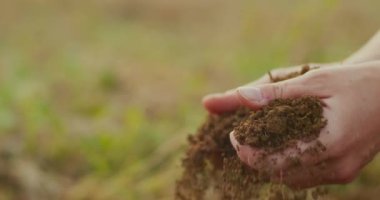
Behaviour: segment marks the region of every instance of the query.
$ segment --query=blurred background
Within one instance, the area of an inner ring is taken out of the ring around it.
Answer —
[[[211,92],[220,92],[255,79],[273,68],[311,62],[329,62],[342,60],[359,47],[380,28],[380,1],[306,0],[281,1],[247,0],[99,0],[89,1],[67,0],[0,0],[0,200],[39,200],[52,199],[77,200],[172,199],[175,181],[181,174],[180,161],[186,146],[186,136],[195,131],[207,114],[200,103],[202,96]],[[356,181],[346,186],[332,187],[331,198],[353,199],[380,192],[380,159],[369,164]]]

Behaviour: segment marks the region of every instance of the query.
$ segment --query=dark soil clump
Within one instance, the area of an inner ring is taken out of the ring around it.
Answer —
[[[299,140],[310,141],[317,138],[321,129],[325,126],[326,122],[322,116],[322,105],[316,98],[310,97],[296,99],[277,99],[258,111],[252,111],[246,108],[241,108],[233,112],[220,115],[210,115],[195,135],[188,136],[189,146],[182,164],[184,171],[181,179],[177,182],[176,186],[175,199],[186,200],[218,199],[233,200],[259,199],[264,198],[273,200],[280,199],[306,199],[306,195],[314,191],[292,191],[285,186],[281,185],[276,185],[268,183],[268,177],[260,172],[250,168],[240,161],[235,151],[230,142],[229,135],[231,131],[235,130],[235,136],[240,143],[247,144],[270,151],[281,149],[291,144],[291,141]],[[310,68],[306,65],[300,72],[292,73],[285,77],[278,77],[274,78],[270,75],[272,82],[288,79],[306,73]]]
[[[322,117],[323,111],[321,103],[316,97],[302,97],[304,98],[292,99],[277,99],[273,101],[268,105],[262,109],[251,113],[249,117],[244,120],[234,130],[235,137],[240,144],[246,144],[252,146],[252,147],[277,149],[286,147],[286,145],[291,140],[300,140],[308,142],[317,138],[321,129],[326,125],[326,120]]]

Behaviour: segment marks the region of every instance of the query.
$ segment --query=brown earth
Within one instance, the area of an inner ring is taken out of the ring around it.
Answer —
[[[230,142],[229,137],[230,132],[235,130],[235,136],[240,143],[249,145],[261,148],[267,151],[279,150],[294,144],[293,141],[298,140],[308,141],[317,139],[320,130],[325,126],[326,121],[322,116],[322,106],[319,100],[313,97],[305,97],[297,99],[278,99],[273,101],[268,105],[257,111],[252,111],[243,107],[233,112],[220,115],[210,115],[195,135],[189,136],[189,147],[183,160],[182,164],[184,171],[181,179],[177,182],[176,187],[175,198],[183,200],[220,199],[242,200],[249,199],[260,199],[264,197],[268,199],[306,199],[308,193],[315,195],[320,193],[320,189],[297,191],[293,191],[282,185],[269,184],[267,176],[260,172],[252,169],[240,161]],[[310,70],[309,66],[304,66],[301,71],[290,74],[284,77],[272,77],[269,72],[272,82],[280,81],[298,76],[303,74]]]
[[[321,129],[326,125],[326,120],[322,117],[323,111],[321,103],[316,97],[301,97],[303,98],[291,99],[276,99],[263,108],[255,112],[253,112],[234,129],[234,134],[239,143],[243,145],[247,144],[253,147],[269,149],[277,149],[286,147],[290,140],[300,140],[308,142],[317,138]]]

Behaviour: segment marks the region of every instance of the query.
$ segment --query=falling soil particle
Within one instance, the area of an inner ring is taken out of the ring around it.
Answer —
[[[313,97],[306,97],[297,99],[276,99],[261,109],[255,112],[243,107],[233,112],[216,115],[210,115],[195,135],[188,136],[189,146],[182,164],[184,170],[181,179],[176,182],[175,199],[184,200],[221,199],[226,200],[269,199],[273,200],[282,199],[305,199],[316,194],[321,194],[320,189],[293,191],[280,184],[270,184],[267,174],[252,169],[240,161],[230,142],[229,136],[230,132],[235,131],[235,137],[241,144],[245,144],[269,151],[280,150],[288,147],[298,140],[308,142],[316,139],[321,129],[327,124],[322,115],[322,106],[319,100]],[[292,73],[284,77],[274,77],[270,74],[271,81],[276,82],[299,76],[310,70],[307,65],[299,72]],[[317,142],[318,148],[308,150],[317,154],[321,149],[321,143]]]

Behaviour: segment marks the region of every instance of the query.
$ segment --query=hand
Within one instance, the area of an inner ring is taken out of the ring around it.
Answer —
[[[298,147],[301,152],[292,149],[288,149],[281,153],[275,153],[258,162],[260,150],[239,144],[231,133],[231,141],[242,161],[254,168],[259,169],[265,168],[271,171],[275,182],[282,182],[294,188],[301,188],[310,187],[322,184],[347,183],[353,180],[358,174],[361,168],[367,164],[380,151],[380,104],[378,100],[380,96],[380,60],[358,64],[346,65],[324,68],[308,72],[304,75],[296,78],[276,83],[266,83],[265,79],[238,89],[234,92],[229,92],[229,106],[225,107],[230,109],[237,105],[242,104],[255,109],[262,107],[275,98],[294,98],[308,95],[319,97],[324,104],[324,116],[328,121],[327,126],[322,130],[318,139],[327,149],[318,155],[313,155],[302,152],[314,144],[299,142]],[[301,161],[301,166],[293,166],[286,157],[296,157]],[[276,165],[269,164],[273,160],[277,160]],[[210,100],[206,100],[205,105],[209,107]],[[213,101],[225,101],[214,97]]]
[[[239,100],[235,94],[235,90],[230,90],[224,93],[212,94],[207,96],[203,99],[203,103],[206,108],[212,113],[216,113],[216,114],[235,110],[240,104]],[[371,39],[371,40],[360,49],[356,52],[343,61],[344,64],[357,64],[365,62],[380,60],[380,30]],[[278,69],[271,72],[274,77],[282,76],[288,73],[300,68],[298,65],[297,67]],[[246,85],[247,86],[251,86],[260,84],[269,83],[270,79],[268,75],[266,75],[255,81]],[[329,66],[340,65],[336,63],[334,64],[310,64],[311,67],[316,66],[322,67]]]
[[[202,101],[204,106],[208,111],[212,113],[217,114],[236,110],[241,104],[241,103],[236,93],[236,89],[232,89],[222,93],[211,94],[204,97]],[[273,77],[279,77],[284,76],[292,72],[299,71],[303,65],[297,66],[292,67],[275,69],[271,73]],[[252,86],[270,83],[270,78],[268,74],[267,74],[256,80],[243,86],[248,86],[246,87]],[[340,65],[336,63],[324,64],[318,64],[314,63],[312,64],[306,64],[312,68],[315,67],[331,67]]]

